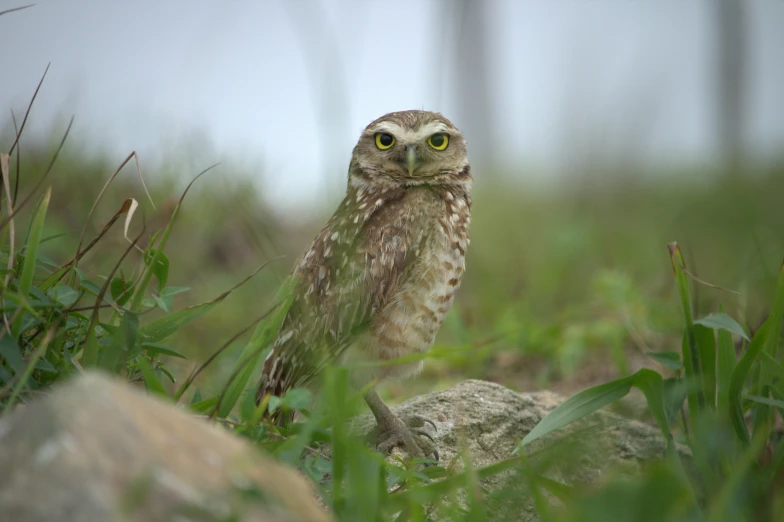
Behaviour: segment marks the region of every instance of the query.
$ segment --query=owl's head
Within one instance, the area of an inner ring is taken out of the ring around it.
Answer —
[[[439,113],[415,110],[388,113],[367,125],[354,149],[349,174],[349,184],[365,186],[372,185],[401,186],[449,184],[469,184],[471,179],[465,141],[459,130],[447,119]]]

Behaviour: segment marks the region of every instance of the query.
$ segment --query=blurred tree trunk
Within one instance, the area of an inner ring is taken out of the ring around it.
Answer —
[[[484,171],[492,165],[493,159],[494,130],[490,100],[492,69],[489,62],[490,9],[494,3],[475,0],[445,0],[445,4],[451,4],[456,10],[456,16],[450,17],[455,23],[452,45],[455,70],[455,98],[457,103],[456,118],[467,141],[472,165]]]
[[[744,0],[717,0],[713,4],[716,17],[716,41],[717,129],[722,158],[722,165],[727,176],[738,177],[742,174],[744,159],[744,136],[746,113],[747,44],[746,39],[746,6]]]

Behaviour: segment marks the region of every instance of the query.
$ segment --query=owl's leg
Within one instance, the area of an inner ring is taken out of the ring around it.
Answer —
[[[377,421],[378,429],[377,449],[384,453],[389,453],[394,447],[401,446],[413,458],[434,457],[438,462],[439,456],[435,442],[431,435],[421,429],[412,429],[424,427],[425,422],[431,422],[418,417],[413,417],[405,421],[396,416],[381,399],[374,389],[365,394],[365,400]]]

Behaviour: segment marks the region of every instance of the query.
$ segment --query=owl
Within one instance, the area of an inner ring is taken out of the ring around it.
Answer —
[[[387,365],[355,365],[350,378],[357,388],[388,378],[414,377],[422,369],[423,359],[396,364],[394,359],[428,352],[454,299],[464,272],[469,236],[472,179],[464,137],[454,125],[439,113],[414,110],[386,114],[366,126],[354,148],[348,171],[347,191],[341,204],[292,270],[297,282],[292,303],[264,365],[257,396],[259,401],[267,395],[281,396],[288,389],[308,384],[327,364],[390,361]],[[364,397],[377,422],[378,449],[387,452],[399,445],[412,457],[439,456],[427,431],[412,428],[423,426],[421,420],[397,419],[372,388]]]

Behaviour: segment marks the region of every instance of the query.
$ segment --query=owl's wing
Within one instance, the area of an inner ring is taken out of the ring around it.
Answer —
[[[325,365],[339,357],[354,337],[361,332],[405,280],[410,261],[409,246],[405,240],[406,220],[401,218],[403,189],[388,190],[382,195],[372,192],[350,191],[338,209],[293,270],[299,279],[293,303],[284,321],[273,349],[265,363],[258,392],[259,400],[268,394],[281,396],[287,389],[302,385],[320,372]]]

